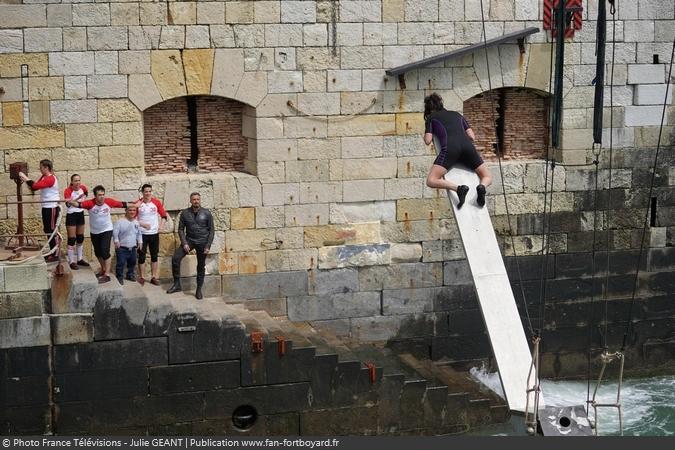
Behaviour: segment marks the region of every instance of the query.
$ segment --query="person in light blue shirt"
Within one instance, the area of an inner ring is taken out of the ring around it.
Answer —
[[[129,204],[125,211],[125,216],[117,221],[113,227],[113,239],[116,250],[116,276],[121,285],[124,280],[124,267],[127,267],[126,279],[130,281],[136,281],[135,273],[137,246],[142,246],[142,236],[140,226],[136,219],[137,211],[137,207],[133,204]]]

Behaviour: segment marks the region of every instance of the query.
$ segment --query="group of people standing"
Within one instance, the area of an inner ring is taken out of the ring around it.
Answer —
[[[159,233],[165,229],[168,215],[161,201],[154,197],[152,185],[145,183],[140,189],[141,197],[134,202],[124,202],[106,196],[106,190],[101,184],[93,187],[93,198],[87,198],[90,192],[77,173],[70,176],[70,185],[64,190],[63,200],[60,195],[58,180],[53,171],[53,163],[45,158],[40,163],[40,178],[34,181],[22,172],[19,176],[33,192],[40,191],[42,210],[43,231],[48,235],[50,254],[45,258],[47,262],[59,261],[60,243],[56,229],[61,211],[60,202],[64,201],[67,207],[66,221],[67,237],[67,258],[71,271],[91,265],[84,259],[83,249],[85,224],[84,210],[88,210],[90,234],[93,250],[101,269],[95,274],[100,284],[111,281],[111,242],[115,245],[116,261],[115,276],[122,285],[125,280],[145,283],[146,256],[150,254],[150,284],[159,286],[159,266],[158,259],[160,243]],[[202,289],[205,276],[205,262],[214,238],[213,218],[209,210],[201,207],[200,194],[196,191],[190,195],[190,207],[180,212],[178,230],[180,245],[176,250],[172,259],[173,284],[167,293],[182,291],[180,280],[180,262],[185,255],[195,249],[197,258],[197,281],[196,298],[203,298]],[[112,223],[112,209],[125,208],[125,216]],[[135,271],[138,264],[138,277]]]

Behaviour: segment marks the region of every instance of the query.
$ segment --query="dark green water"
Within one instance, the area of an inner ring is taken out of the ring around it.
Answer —
[[[624,435],[633,436],[675,436],[675,375],[667,376],[624,380],[621,393],[623,412]],[[543,380],[542,387],[546,404],[553,406],[582,405],[586,403],[587,381],[553,381]],[[618,415],[615,408],[598,408],[599,435],[619,435]],[[479,370],[472,370],[472,375],[500,394],[501,388],[497,373],[487,374]],[[617,382],[603,383],[597,401],[605,403],[614,403],[617,392]],[[512,434],[508,427],[493,427],[478,431],[478,434]],[[591,396],[595,385],[592,381],[591,386]],[[589,417],[593,419],[592,409]]]

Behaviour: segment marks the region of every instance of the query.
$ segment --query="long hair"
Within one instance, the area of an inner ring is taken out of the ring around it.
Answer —
[[[435,92],[424,98],[424,106],[425,104],[424,113],[424,119],[427,120],[431,114],[435,112],[443,109],[443,100],[441,96]]]

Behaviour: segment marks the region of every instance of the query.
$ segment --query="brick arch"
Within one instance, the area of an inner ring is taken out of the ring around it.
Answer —
[[[177,97],[153,105],[144,110],[143,115],[145,173],[149,175],[176,173],[184,173],[190,171],[207,172],[244,171],[244,165],[248,152],[248,140],[242,133],[242,120],[245,104],[228,98],[213,96],[201,95]]]
[[[516,159],[540,159],[545,157],[549,136],[548,116],[550,95],[545,92],[535,89],[521,87],[504,87],[481,93],[465,100],[463,104],[463,114],[473,129],[476,135],[476,147],[486,160],[496,160],[496,155],[493,150],[495,141],[499,143],[503,159],[511,160]]]

